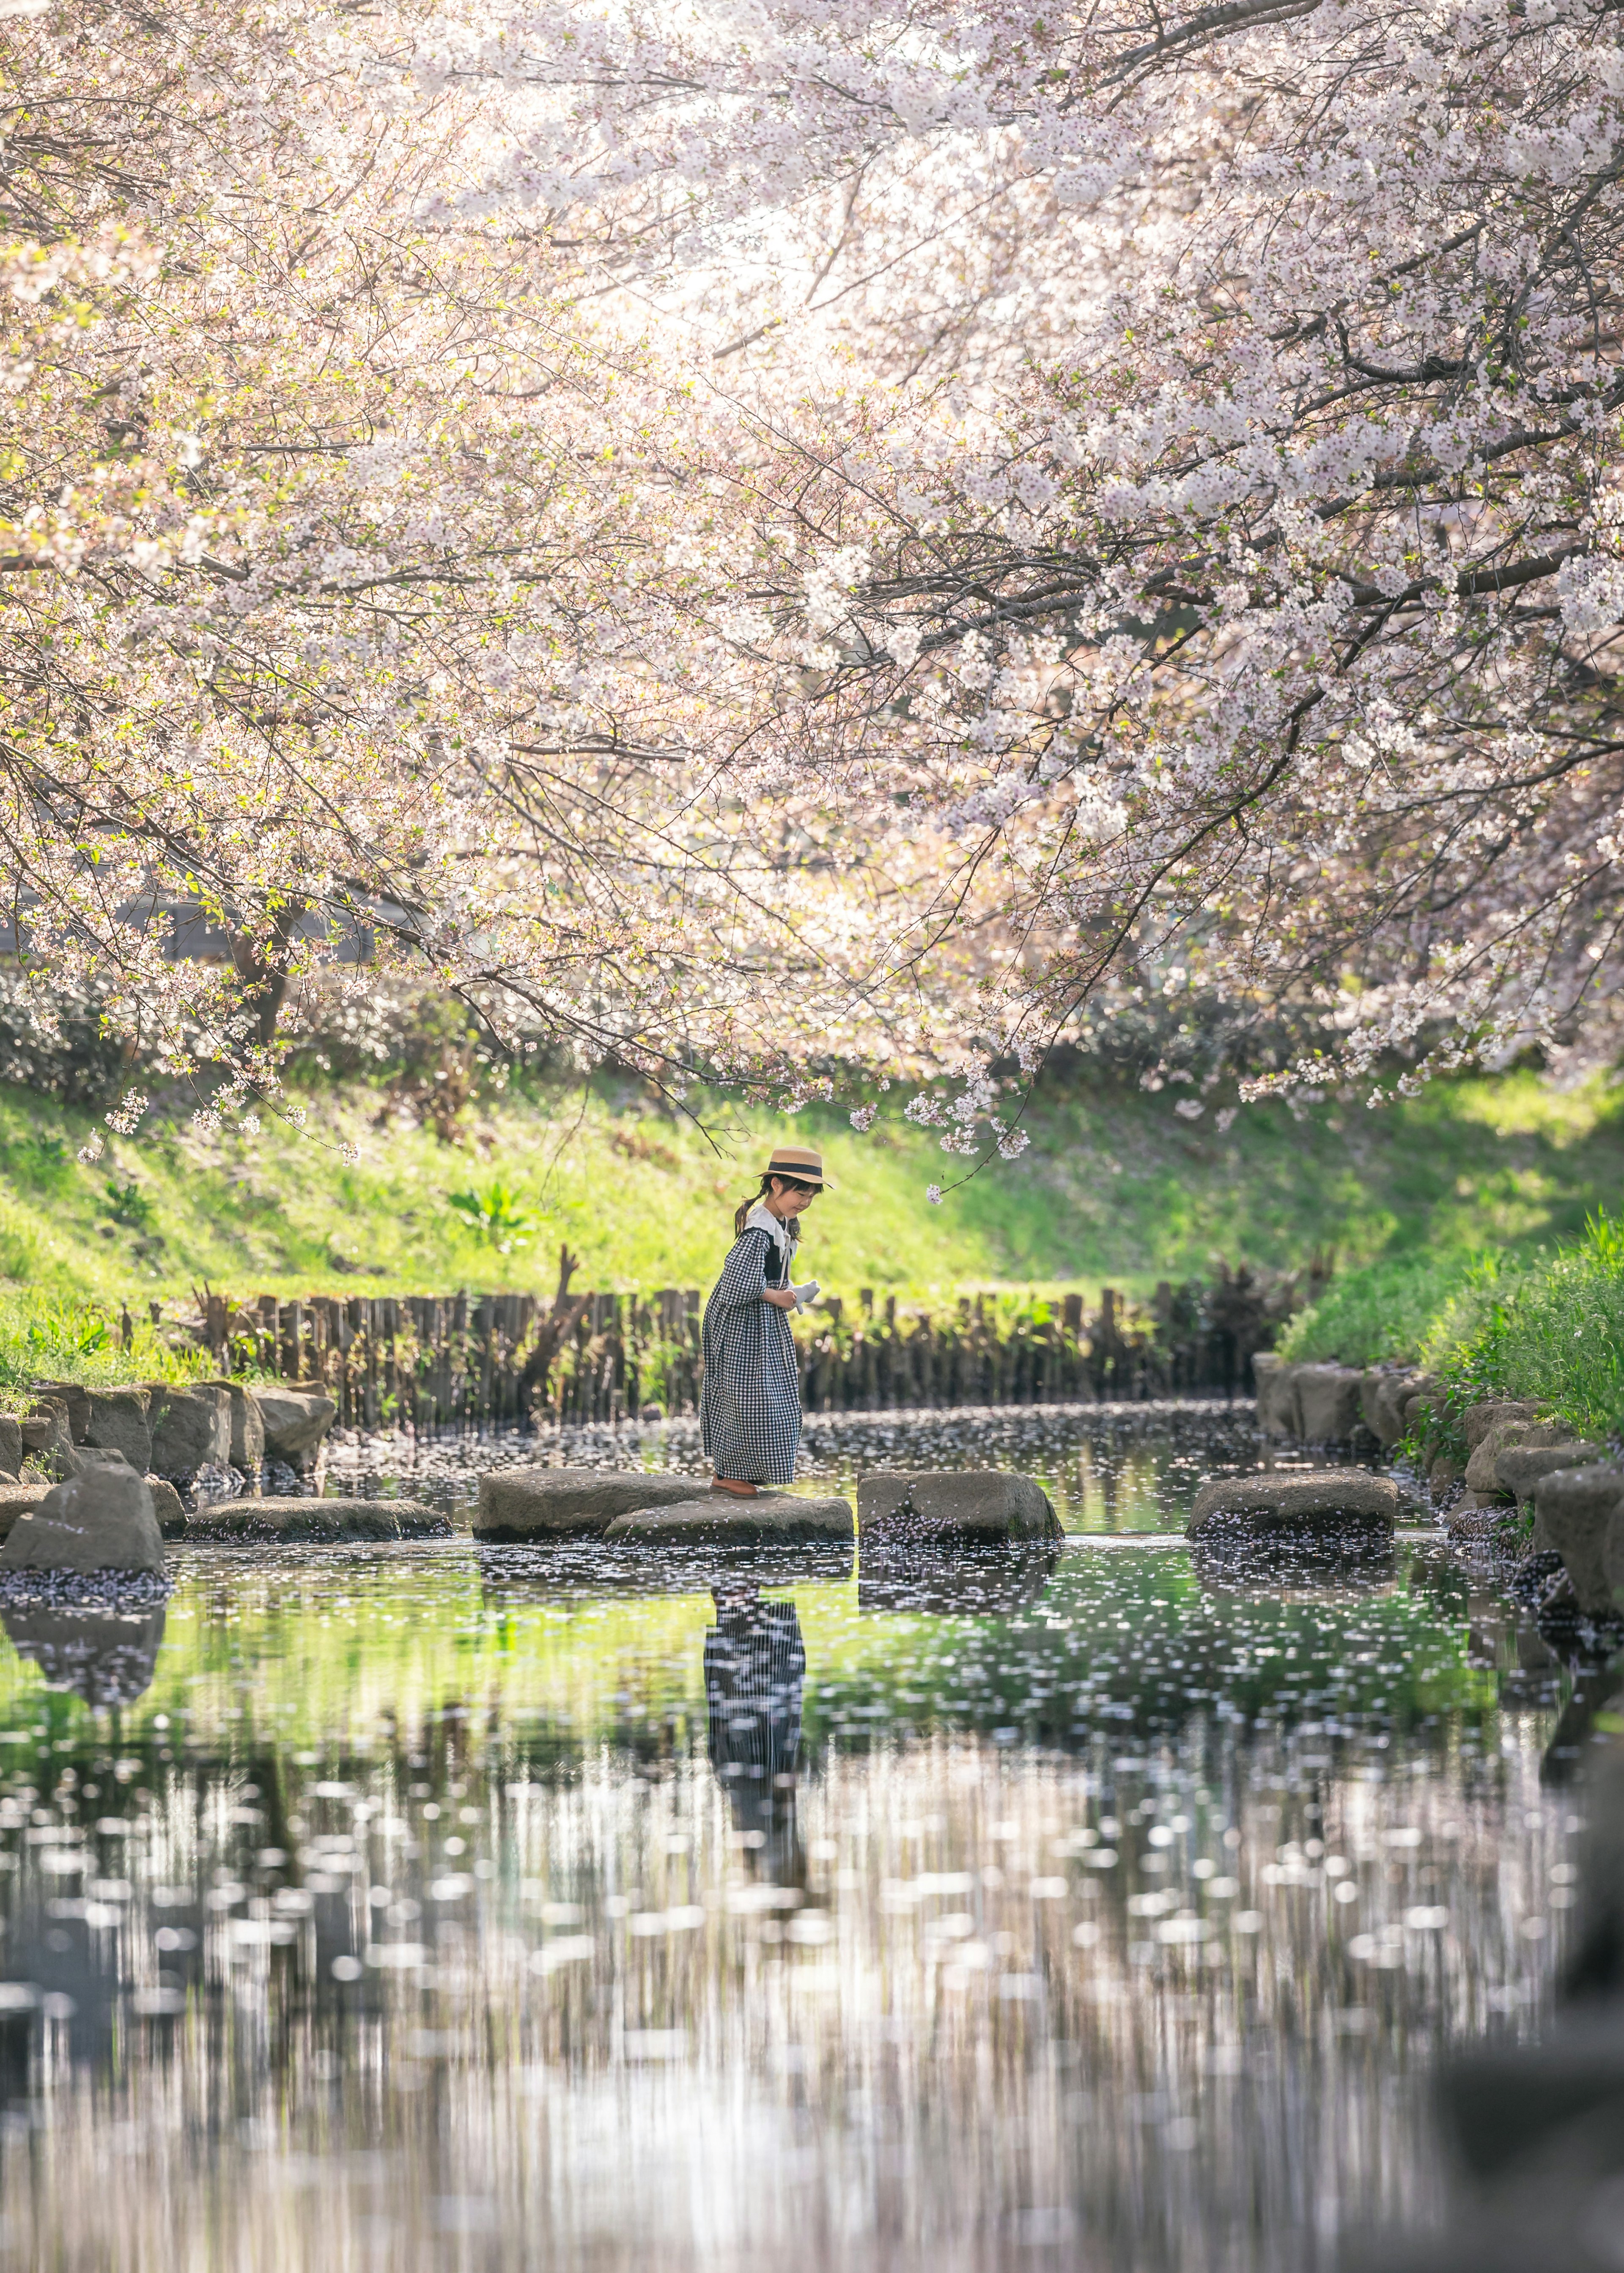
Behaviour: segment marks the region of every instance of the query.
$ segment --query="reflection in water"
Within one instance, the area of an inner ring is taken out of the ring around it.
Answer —
[[[716,1590],[727,1593],[812,1581],[849,1581],[856,1565],[855,1548],[844,1543],[821,1543],[760,1548],[617,1548],[597,1542],[572,1542],[546,1547],[479,1546],[476,1559],[485,1587],[493,1596],[504,1596],[519,1587],[527,1594],[582,1601],[610,1594],[621,1601],[654,1596],[677,1597]]]
[[[1059,1564],[1060,1549],[1045,1543],[1002,1549],[970,1548],[956,1551],[899,1544],[864,1553],[859,1578],[858,1605],[864,1613],[916,1611],[944,1616],[1007,1615],[1039,1601]]]
[[[804,1887],[806,1872],[796,1837],[795,1791],[801,1737],[805,1654],[798,1618],[793,1602],[764,1602],[756,1586],[735,1584],[713,1591],[717,1621],[705,1638],[703,1659],[710,1761],[729,1797],[735,1824],[765,1879],[786,1887]]]
[[[1431,1549],[1403,1542],[1382,1584],[1204,1585],[1181,1548],[1077,1545],[1044,1570],[862,1572],[856,1583],[737,1568],[672,1594],[672,1570],[598,1562],[568,1578],[451,1543],[386,1549],[182,1554],[156,1675],[116,1717],[42,1684],[36,1662],[0,1665],[0,2267],[363,2273],[1300,2273],[1336,2264],[1350,2232],[1424,2224],[1440,2201],[1426,2077],[1445,2053],[1535,2031],[1565,1939],[1577,1805],[1538,1778],[1572,1677],[1515,1606]]]
[[[38,1665],[47,1688],[71,1690],[98,1708],[133,1702],[151,1684],[165,1631],[165,1607],[161,1603],[155,1607],[125,1612],[72,1608],[0,1606],[0,1623],[20,1656]]]

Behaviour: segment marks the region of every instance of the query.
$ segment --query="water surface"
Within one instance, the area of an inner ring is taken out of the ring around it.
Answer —
[[[1351,2232],[1425,2224],[1440,2203],[1426,2079],[1448,2047],[1538,2026],[1573,1897],[1571,1747],[1545,1764],[1570,1678],[1505,1601],[1420,1538],[1369,1572],[1237,1582],[1131,1530],[1168,1530],[1202,1464],[1246,1457],[1241,1424],[1209,1416],[1052,1440],[1046,1474],[1076,1528],[1123,1530],[1034,1557],[760,1565],[476,1549],[466,1537],[389,1549],[186,1551],[161,1619],[19,1631],[0,1677],[0,2262],[71,2268],[722,2268],[1236,2269],[1330,2266]],[[988,1459],[985,1429],[939,1414],[895,1451],[938,1459],[954,1433]],[[404,1483],[466,1504],[471,1466],[448,1457]],[[833,1469],[872,1450],[844,1423],[816,1452]]]

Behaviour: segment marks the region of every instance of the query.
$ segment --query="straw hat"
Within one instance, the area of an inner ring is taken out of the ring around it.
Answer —
[[[826,1188],[821,1155],[817,1151],[796,1145],[779,1145],[774,1150],[764,1174],[768,1176],[775,1175],[821,1189]]]

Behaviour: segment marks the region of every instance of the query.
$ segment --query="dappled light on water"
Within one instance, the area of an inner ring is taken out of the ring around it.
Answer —
[[[465,1538],[400,1549],[183,1553],[161,1632],[93,1630],[8,1657],[0,1677],[1,2262],[93,2268],[876,2268],[1298,2269],[1333,2263],[1350,2236],[1426,2224],[1441,2200],[1426,2076],[1450,2046],[1530,2031],[1543,2014],[1565,1929],[1577,1803],[1546,1754],[1571,1681],[1510,1607],[1421,1542],[1327,1583],[1195,1569],[1181,1547],[1110,1540],[1010,1557],[877,1556],[844,1578],[824,1565],[477,1549]]]

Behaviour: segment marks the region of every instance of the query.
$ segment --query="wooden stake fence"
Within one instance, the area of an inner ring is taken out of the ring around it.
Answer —
[[[369,1430],[408,1424],[419,1433],[538,1422],[618,1422],[653,1408],[674,1415],[696,1412],[702,1377],[700,1291],[666,1287],[647,1297],[610,1293],[569,1296],[567,1255],[551,1309],[533,1294],[458,1293],[439,1296],[272,1298],[241,1306],[211,1291],[190,1329],[228,1370],[267,1373],[334,1397],[341,1425]],[[1148,1309],[1131,1313],[1118,1291],[1105,1288],[1098,1314],[1086,1317],[1081,1295],[1003,1319],[989,1298],[961,1299],[944,1315],[908,1311],[864,1292],[849,1320],[835,1299],[794,1324],[804,1407],[809,1412],[1037,1404],[1249,1391],[1251,1353],[1272,1342],[1277,1295],[1224,1303],[1214,1297],[1239,1282],[1227,1277],[1215,1288],[1161,1287]]]

